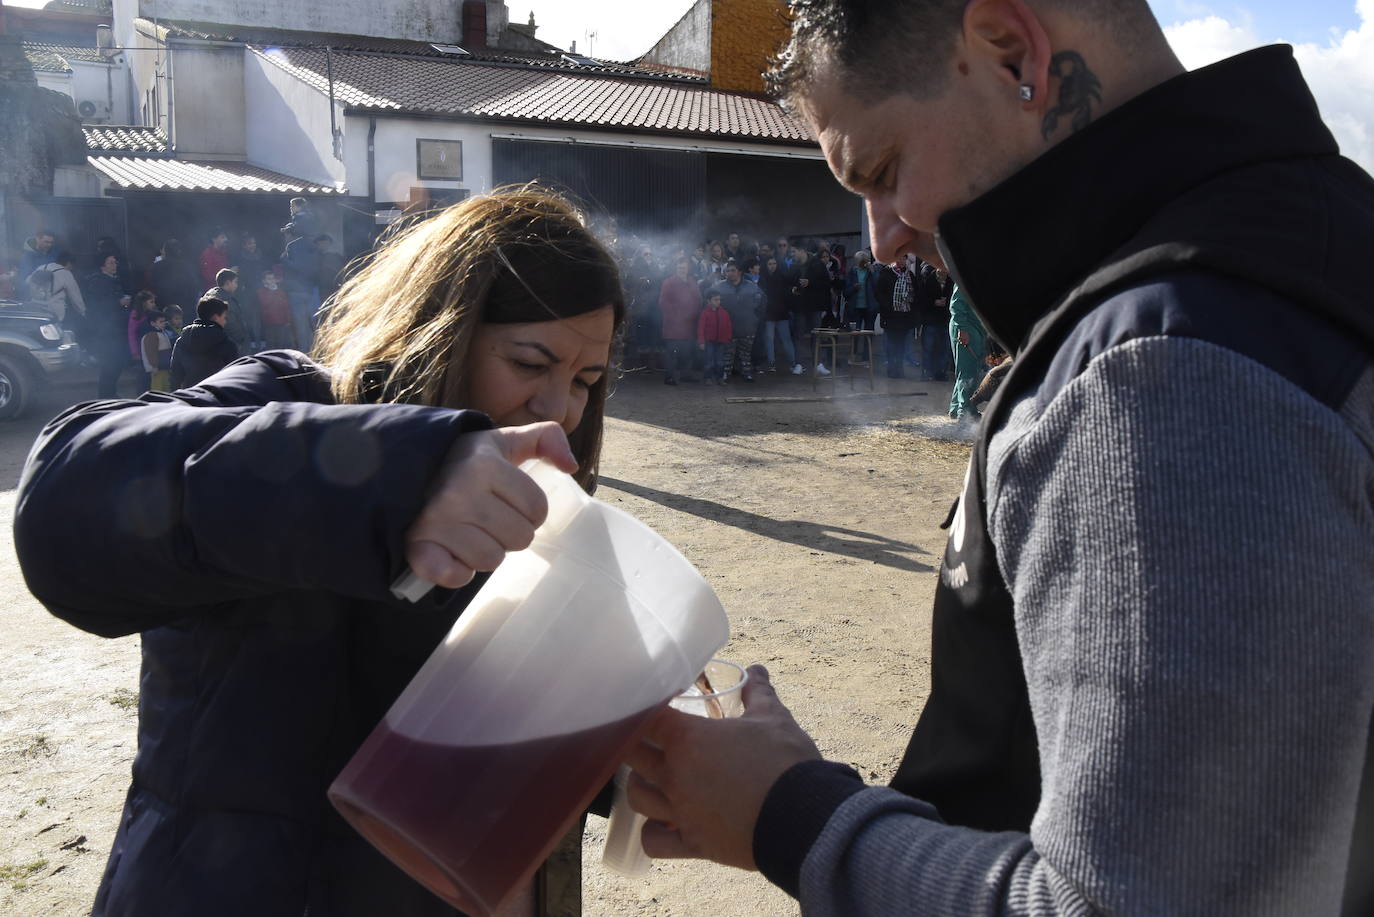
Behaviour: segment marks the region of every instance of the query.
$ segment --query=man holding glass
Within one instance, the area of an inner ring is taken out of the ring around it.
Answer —
[[[756,668],[742,719],[713,723],[665,713],[632,757],[631,803],[652,819],[643,840],[651,856],[699,856],[762,872],[814,914],[1366,914],[1374,912],[1374,753],[1374,556],[1374,303],[1362,260],[1374,247],[1374,182],[1339,153],[1287,47],[1264,48],[1185,74],[1144,0],[793,0],[793,37],[774,75],[779,91],[810,124],[838,178],[867,199],[876,259],[889,262],[909,252],[948,269],[984,326],[1017,360],[983,422],[951,528],[934,607],[931,694],[891,788],[867,787],[848,766],[824,761]]]

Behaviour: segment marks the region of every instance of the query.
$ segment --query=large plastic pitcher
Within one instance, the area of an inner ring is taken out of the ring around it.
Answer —
[[[571,478],[542,461],[523,465],[548,496],[549,514],[529,549],[508,555],[328,791],[331,800],[348,821],[397,865],[449,903],[474,917],[489,915],[528,880],[611,776],[650,718],[689,685],[728,638],[728,620],[709,584],[673,546],[632,517],[588,496]]]

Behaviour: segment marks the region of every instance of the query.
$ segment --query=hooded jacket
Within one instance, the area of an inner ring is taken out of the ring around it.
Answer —
[[[57,253],[55,246],[50,246],[48,251],[42,252],[37,249],[37,237],[30,237],[25,243],[22,250],[19,268],[19,274],[20,278],[26,278],[34,271],[51,262]]]
[[[816,915],[878,913],[907,901],[977,901],[1000,913],[1374,913],[1374,621],[1374,562],[1374,305],[1363,266],[1374,245],[1374,181],[1339,154],[1287,47],[1270,47],[1174,78],[1102,117],[973,202],[942,217],[938,240],[946,263],[991,335],[1017,354],[1015,364],[986,415],[960,501],[952,509],[933,622],[931,694],[892,787],[866,789],[850,769],[824,762],[793,767],[769,793],[754,839],[759,867]]]
[[[81,291],[71,270],[51,261],[30,274],[27,279],[28,288],[41,296],[45,294],[43,288],[47,287],[45,299],[39,300],[52,312],[59,322],[63,322],[71,312],[83,316],[85,312],[85,304]],[[48,274],[48,278],[43,278],[42,273]]]
[[[171,383],[174,390],[194,386],[234,361],[239,355],[237,348],[220,325],[214,322],[197,319],[184,327],[174,346],[171,364]]]
[[[764,303],[764,296],[758,285],[750,282],[742,275],[738,285],[732,285],[728,280],[723,279],[710,288],[706,295],[713,293],[720,294],[723,307],[729,314],[734,337],[745,337],[755,334],[761,315]]]

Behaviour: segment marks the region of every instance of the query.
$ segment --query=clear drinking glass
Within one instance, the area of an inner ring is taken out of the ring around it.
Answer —
[[[721,659],[711,659],[694,685],[671,700],[669,706],[684,713],[711,718],[739,717],[745,710],[741,691],[748,680],[747,672],[740,665]],[[623,875],[637,877],[647,873],[652,861],[642,848],[641,833],[648,818],[634,811],[628,804],[627,791],[630,768],[622,765],[614,778],[615,792],[602,861],[605,866]]]

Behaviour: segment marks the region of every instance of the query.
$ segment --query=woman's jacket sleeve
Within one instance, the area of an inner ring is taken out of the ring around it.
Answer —
[[[104,401],[78,405],[56,418],[40,433],[24,469],[14,516],[15,547],[28,587],[54,614],[88,631],[111,637],[132,633],[257,595],[292,590],[322,591],[361,600],[392,601],[387,587],[404,567],[403,539],[457,435],[491,427],[480,413],[404,405],[337,405],[329,402],[328,383],[320,369],[297,354],[278,352],[238,361],[196,387],[173,395],[150,393],[135,401]]]

